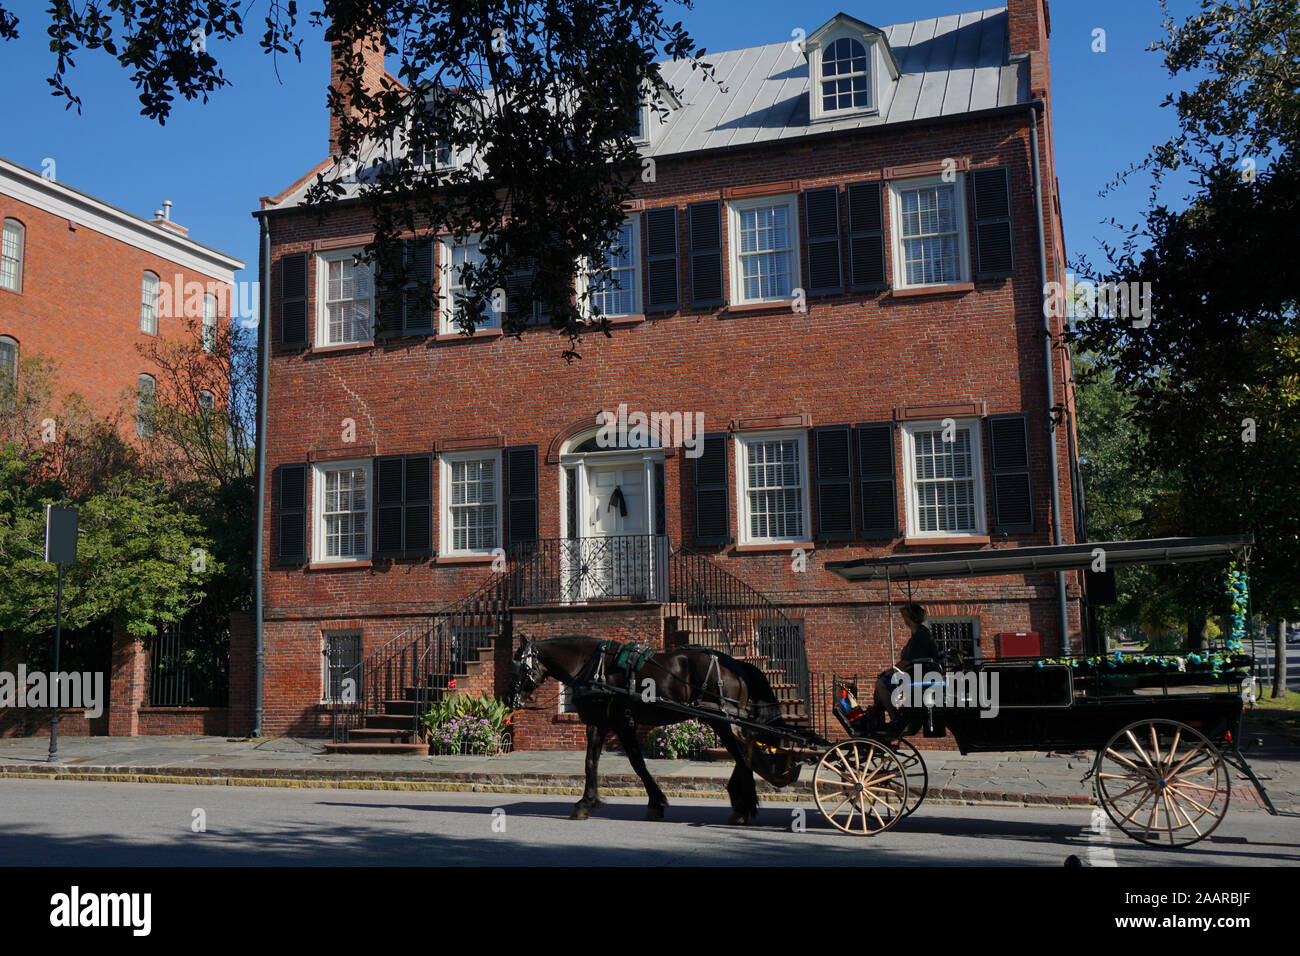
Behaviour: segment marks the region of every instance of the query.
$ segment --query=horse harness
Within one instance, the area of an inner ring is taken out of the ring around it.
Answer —
[[[637,678],[648,663],[669,674],[662,664],[652,660],[655,650],[648,645],[638,642],[623,643],[609,639],[601,639],[591,657],[574,680],[575,695],[582,697],[610,696],[616,690],[637,694]],[[709,664],[702,686],[695,686],[685,682],[692,692],[689,705],[706,709],[716,705],[724,717],[740,716],[743,711],[740,700],[726,697],[723,689],[721,664],[718,654],[708,653]],[[626,674],[626,688],[616,688],[609,680],[605,669],[612,654],[612,668],[623,668]],[[712,680],[717,702],[704,700]]]

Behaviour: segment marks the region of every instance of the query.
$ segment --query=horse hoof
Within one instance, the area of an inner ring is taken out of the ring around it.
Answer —
[[[605,808],[608,804],[603,800],[598,798],[590,804],[590,811],[593,813]]]
[[[651,805],[646,808],[645,820],[650,821],[656,821],[664,819],[664,807]]]
[[[580,805],[574,807],[570,815],[570,820],[587,820],[589,817],[589,810],[585,807]]]

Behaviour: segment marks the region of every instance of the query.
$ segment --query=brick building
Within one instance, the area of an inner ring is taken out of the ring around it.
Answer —
[[[271,310],[263,524],[263,731],[323,735],[341,714],[353,744],[401,743],[416,707],[447,692],[502,689],[513,637],[561,633],[718,643],[765,666],[791,712],[806,713],[820,673],[876,673],[893,660],[884,586],[851,585],[825,570],[826,561],[899,553],[1073,543],[1080,515],[1069,360],[1057,319],[1045,327],[1043,283],[1063,278],[1064,247],[1053,155],[1046,2],[1014,0],[1002,8],[878,28],[842,13],[808,36],[802,52],[787,40],[709,56],[725,90],[679,63],[664,64],[665,79],[683,92],[666,118],[644,111],[637,136],[658,169],[655,182],[639,182],[613,262],[620,282],[598,298],[616,333],[584,342],[582,360],[566,365],[555,335],[544,327],[506,338],[491,322],[468,338],[450,324],[459,266],[478,251],[442,235],[425,267],[437,280],[437,302],[378,320],[400,332],[374,337],[374,274],[351,257],[371,236],[364,206],[344,199],[322,223],[301,209],[306,185],[328,160],[256,213],[269,235]],[[943,643],[985,656],[998,654],[1000,632],[1036,632],[1046,653],[1081,643],[1081,585],[1073,578],[1033,575],[914,586]],[[555,692],[519,720],[516,747],[576,746],[582,731]],[[622,406],[630,427],[620,441],[597,426]],[[361,679],[360,704],[339,704],[347,675]]]
[[[170,339],[190,334],[190,322],[197,321],[202,332],[228,316],[234,275],[244,263],[190,239],[187,229],[170,220],[170,202],[151,219],[144,219],[0,157],[0,374],[17,383],[24,359],[41,355],[55,362],[53,417],[69,394],[79,395],[93,413],[104,415],[119,411],[128,434],[139,426],[136,414],[156,388],[157,370],[138,349],[153,338]],[[62,715],[64,733],[127,733],[206,729],[214,718],[224,733],[225,715],[189,714],[177,724],[177,710],[159,711],[148,709],[147,647],[123,633],[112,633],[109,709],[98,721],[87,721],[79,710]],[[18,710],[0,714],[0,735],[47,732],[48,713]],[[13,670],[14,660],[0,648],[0,670]],[[202,394],[201,400],[224,405],[226,394]]]
[[[244,263],[189,239],[187,229],[170,219],[170,202],[150,220],[141,218],[0,157],[0,218],[4,222],[0,257],[0,372],[15,376],[23,356],[43,355],[57,363],[57,389],[63,394],[75,392],[99,412],[116,408],[126,395],[154,378],[138,348],[152,336],[173,337],[186,330],[186,314],[209,324],[228,314],[234,274]]]

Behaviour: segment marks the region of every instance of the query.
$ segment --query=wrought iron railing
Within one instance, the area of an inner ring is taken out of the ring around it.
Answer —
[[[785,675],[785,682],[794,686],[797,696],[807,704],[809,700],[809,675],[802,626],[789,618],[764,595],[704,556],[679,549],[672,553],[669,602],[684,604],[687,611],[686,628],[694,643],[697,636],[693,628],[700,630],[700,643],[733,653],[751,645],[754,655],[767,659],[770,666]]]
[[[662,602],[667,600],[670,546],[667,536],[642,534],[552,539],[530,542],[512,551],[510,562],[521,569],[516,603],[523,605],[572,604],[608,601],[639,601]]]
[[[229,661],[229,629],[213,633],[205,640],[192,622],[186,621],[163,628],[153,639],[150,648],[150,674],[149,695],[150,705],[156,707],[176,707],[191,706],[224,707],[228,701]]]

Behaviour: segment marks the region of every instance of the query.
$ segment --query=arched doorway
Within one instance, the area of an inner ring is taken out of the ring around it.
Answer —
[[[666,601],[668,548],[665,513],[664,450],[655,437],[610,440],[600,429],[594,428],[571,437],[561,448],[560,510],[562,517],[562,594],[567,602],[630,600]]]

